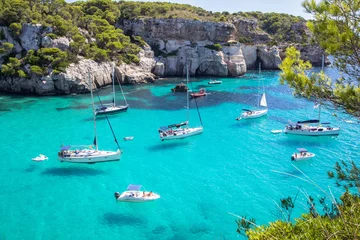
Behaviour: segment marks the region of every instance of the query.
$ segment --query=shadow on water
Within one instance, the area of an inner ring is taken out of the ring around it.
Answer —
[[[59,108],[54,108],[58,111],[73,110],[78,110],[87,109],[91,106],[87,105],[76,105],[78,106],[74,106]]]
[[[32,173],[33,172],[37,169],[38,169],[39,165],[38,167],[37,164],[34,163],[32,164],[25,169],[24,171],[28,173]]]
[[[245,128],[251,125],[258,124],[263,121],[267,119],[267,116],[265,116],[261,117],[252,119],[246,119],[236,120],[234,116],[233,120],[235,122],[231,125],[229,126],[232,128]]]
[[[55,167],[56,168],[51,168],[44,170],[41,174],[45,175],[60,176],[76,176],[83,177],[90,176],[94,176],[102,174],[106,173],[105,172],[101,170],[88,168],[72,167],[67,168]]]
[[[287,138],[283,140],[278,140],[278,144],[282,145],[289,146],[296,148],[302,147],[311,149],[312,148],[319,147],[325,144],[326,145],[334,141],[336,141],[335,136],[299,136],[287,134]]]
[[[185,139],[181,140],[177,140],[182,142],[167,142],[165,141],[161,142],[158,144],[147,147],[148,150],[151,151],[160,151],[176,149],[176,148],[183,147],[189,145],[189,141],[188,143]],[[159,141],[161,141],[160,139]]]
[[[103,223],[110,226],[115,226],[134,225],[144,225],[145,223],[142,219],[128,215],[111,213],[105,213],[103,216]]]

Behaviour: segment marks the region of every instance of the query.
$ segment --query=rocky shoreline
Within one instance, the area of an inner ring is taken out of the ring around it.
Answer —
[[[233,77],[242,76],[250,69],[256,69],[260,62],[263,69],[276,70],[284,57],[286,48],[290,44],[284,44],[280,46],[266,46],[270,39],[266,33],[257,31],[256,22],[242,19],[237,19],[231,23],[217,22],[204,22],[196,20],[182,19],[156,19],[119,20],[116,27],[121,28],[126,34],[131,35],[141,36],[147,44],[138,54],[140,60],[139,64],[123,64],[116,66],[115,73],[118,80],[123,84],[132,84],[152,82],[161,77],[184,76],[186,63],[188,62],[190,75]],[[84,93],[89,91],[88,80],[88,72],[92,73],[95,89],[110,84],[113,62],[106,62],[98,63],[90,59],[79,58],[79,62],[68,65],[65,72],[59,73],[50,72],[42,77],[32,74],[27,65],[25,70],[29,77],[16,77],[0,75],[0,91],[25,94],[48,95]],[[50,48],[58,48],[64,51],[69,50],[72,40],[64,37],[53,39],[46,34],[52,33],[52,28],[31,24],[23,24],[21,33],[16,39],[7,27],[0,27],[0,31],[4,32],[4,39],[0,40],[0,43],[8,42],[14,45],[12,51],[0,54],[0,65],[3,61],[3,57],[10,55],[20,56],[31,49],[37,50],[43,47]],[[308,44],[297,44],[296,46],[301,52],[303,59],[308,60],[316,66],[320,65],[323,52],[319,47]],[[243,44],[236,41],[240,36],[253,39],[253,45]],[[84,36],[87,31],[83,30]]]

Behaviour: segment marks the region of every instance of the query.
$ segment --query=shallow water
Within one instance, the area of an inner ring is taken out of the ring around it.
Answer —
[[[237,237],[235,219],[227,212],[254,217],[260,225],[274,219],[276,210],[275,201],[282,197],[295,196],[299,186],[315,197],[321,195],[320,191],[312,185],[294,177],[276,172],[283,172],[300,177],[304,177],[294,166],[298,168],[323,188],[330,186],[335,195],[339,195],[342,190],[336,187],[333,181],[328,179],[326,172],[332,169],[336,161],[360,160],[359,124],[349,124],[344,120],[358,120],[342,112],[324,107],[320,117],[343,129],[338,137],[300,137],[282,134],[271,134],[272,129],[283,129],[287,122],[317,118],[317,109],[313,108],[314,103],[304,99],[294,98],[286,86],[279,85],[277,72],[262,72],[270,113],[261,119],[234,121],[242,109],[257,106],[258,84],[257,73],[251,72],[242,78],[218,79],[224,82],[220,85],[208,85],[209,78],[193,78],[193,90],[205,86],[209,95],[198,99],[204,131],[201,135],[182,140],[160,142],[157,131],[158,127],[186,120],[186,99],[184,93],[171,93],[170,89],[184,79],[161,80],[154,84],[129,86],[123,87],[130,107],[128,112],[111,116],[110,120],[123,151],[123,155],[120,162],[86,165],[60,163],[57,159],[57,152],[61,144],[91,144],[93,139],[93,126],[90,101],[90,95],[55,97],[23,97],[16,95],[0,95],[1,138],[0,167],[0,239],[195,239],[232,239]],[[128,184],[142,184],[146,189],[161,194],[161,199],[155,202],[139,204],[115,203],[114,192],[125,190]],[[105,119],[99,119],[97,124],[100,149],[117,149]],[[295,163],[290,161],[290,157],[297,147],[304,147],[317,155],[313,159]],[[190,126],[200,125],[194,103],[191,99]],[[42,162],[32,162],[31,158],[41,153],[47,155],[50,160]],[[100,91],[101,100],[110,99],[111,88],[106,88]],[[293,216],[299,216],[305,208],[299,203]],[[135,136],[132,141],[121,141],[124,136]],[[299,195],[298,202],[306,205],[304,195]],[[122,99],[119,92],[117,98]]]

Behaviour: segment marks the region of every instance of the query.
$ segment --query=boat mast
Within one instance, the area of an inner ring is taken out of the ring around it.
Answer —
[[[115,101],[115,86],[114,82],[115,76],[115,64],[113,64],[112,79],[112,84],[113,98],[113,104],[114,108],[116,106]]]
[[[259,77],[258,86],[258,95],[257,93],[258,97],[257,106],[259,109],[260,105],[260,98],[261,100],[259,93],[260,95],[260,90],[259,92],[260,88],[260,81],[261,67],[261,63],[259,63],[259,74],[258,79]]]
[[[320,97],[319,105],[318,109],[319,107],[318,116],[319,123],[320,125],[320,121],[321,107],[321,99]],[[324,74],[324,65],[325,57],[323,53],[322,58],[322,66],[321,73]]]
[[[96,148],[96,151],[98,151],[98,143],[97,139],[96,122],[96,117],[95,112],[94,99],[93,95],[92,86],[93,82],[91,78],[91,74],[92,73],[88,72],[89,83],[91,96],[92,102],[92,108],[94,123],[94,133],[95,137],[94,140],[94,144]]]
[[[117,79],[119,86],[120,89],[125,102],[126,106],[128,106],[128,104],[125,96],[123,90],[121,86],[121,84],[118,78]],[[114,70],[113,74],[115,77],[115,64],[114,66]]]
[[[187,120],[189,124],[189,114],[190,116],[189,111],[189,87],[188,83],[189,79],[189,73],[188,64],[186,64],[186,71],[187,87]]]

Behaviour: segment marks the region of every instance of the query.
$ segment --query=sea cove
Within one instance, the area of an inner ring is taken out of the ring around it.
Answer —
[[[338,110],[326,107],[322,108],[322,119],[340,127],[342,133],[336,137],[302,137],[270,133],[274,129],[283,129],[289,120],[305,120],[317,117],[317,109],[313,109],[314,103],[302,98],[295,98],[287,86],[279,84],[277,71],[264,71],[261,77],[264,81],[269,109],[268,115],[260,119],[235,121],[242,109],[256,106],[256,98],[258,91],[258,73],[249,71],[243,78],[215,78],[224,82],[219,85],[208,85],[209,78],[191,78],[194,90],[204,86],[210,95],[197,99],[204,125],[204,132],[200,135],[187,139],[170,142],[161,142],[157,131],[159,127],[185,119],[185,93],[172,93],[170,89],[178,83],[183,82],[184,78],[160,80],[153,84],[124,86],[124,92],[130,106],[128,112],[109,117],[124,154],[119,162],[90,165],[60,163],[57,159],[57,152],[62,144],[71,143],[77,144],[92,143],[93,138],[90,94],[61,97],[29,97],[1,94],[0,112],[2,131],[0,135],[3,142],[0,155],[0,184],[1,188],[0,215],[0,239],[175,239],[233,239],[237,237],[235,218],[228,212],[257,218],[257,223],[264,224],[275,219],[276,206],[274,202],[283,197],[296,195],[299,186],[314,196],[322,195],[314,186],[298,179],[275,171],[303,177],[298,168],[323,188],[330,187],[335,196],[339,196],[342,192],[326,174],[338,160],[358,160],[360,156],[359,124],[351,124],[344,121],[352,120],[356,123],[357,119]],[[145,188],[161,194],[161,199],[155,202],[142,204],[115,203],[114,192],[124,190],[130,183],[143,184]],[[103,118],[97,121],[98,135],[102,148],[117,149],[106,122]],[[299,147],[307,148],[316,154],[315,158],[302,162],[291,162],[291,154]],[[32,162],[31,158],[41,153],[50,159],[43,162]],[[101,98],[110,100],[111,87],[100,90]],[[196,109],[192,108],[189,119],[196,124],[198,120]],[[298,216],[307,209],[300,204],[295,209],[294,215]],[[121,141],[124,136],[134,136],[133,141]],[[301,195],[297,201],[305,203],[305,197]]]

